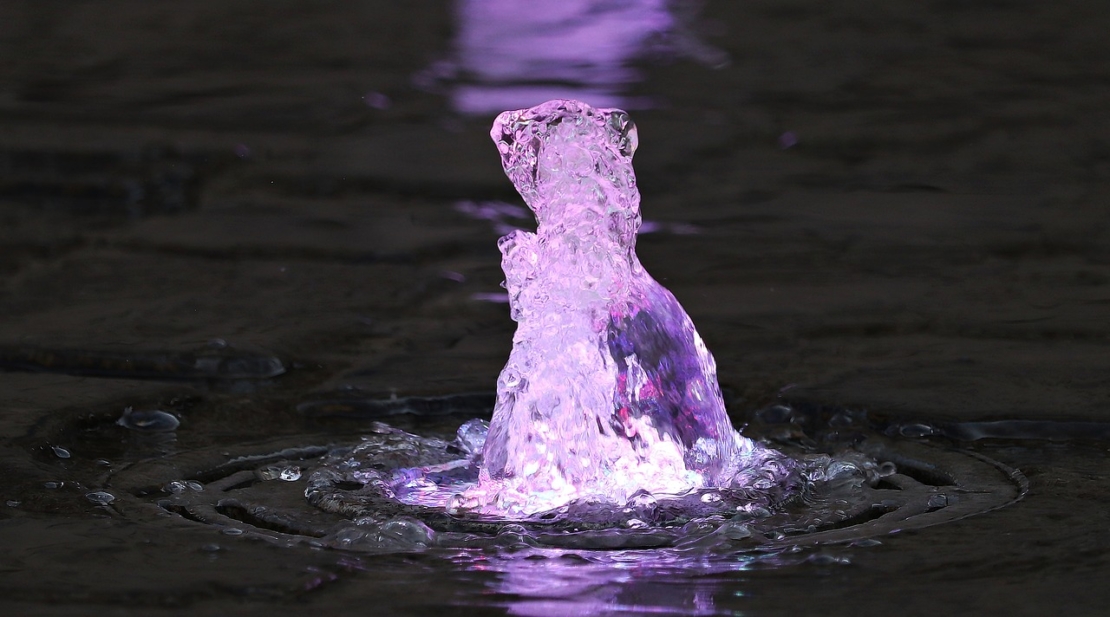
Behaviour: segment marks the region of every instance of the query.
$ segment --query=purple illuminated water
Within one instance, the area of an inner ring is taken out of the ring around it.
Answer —
[[[738,434],[730,424],[717,383],[715,362],[677,299],[646,272],[635,254],[636,233],[640,224],[639,195],[631,162],[637,145],[637,129],[624,111],[594,108],[576,101],[554,100],[530,109],[501,113],[491,130],[506,172],[539,221],[536,233],[515,230],[499,240],[512,316],[518,323],[511,354],[497,382],[497,403],[481,452],[478,482],[451,500],[451,509],[508,517],[533,514],[576,501],[624,504],[637,495],[679,495],[705,488],[779,484],[791,470],[789,459]],[[407,495],[406,501],[421,503],[433,498],[427,490]]]
[[[704,43],[697,34],[698,4],[668,0],[562,0],[558,2],[521,2],[514,0],[456,0],[453,48],[449,55],[413,77],[417,86],[446,94],[455,110],[466,115],[483,115],[507,108],[531,104],[550,98],[582,97],[603,105],[652,106],[652,100],[630,95],[628,89],[644,77],[635,64],[641,59],[687,58],[706,66],[719,68],[729,63],[727,54]]]

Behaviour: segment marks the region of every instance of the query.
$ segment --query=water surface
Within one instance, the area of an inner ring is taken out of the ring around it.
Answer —
[[[488,392],[509,351],[513,324],[498,303],[498,224],[527,225],[510,217],[474,218],[460,204],[517,203],[488,143],[489,118],[456,104],[456,86],[517,95],[537,85],[464,74],[421,79],[438,62],[458,60],[466,31],[455,8],[440,2],[399,9],[389,3],[201,3],[184,8],[126,0],[61,8],[27,0],[0,7],[0,239],[0,410],[0,534],[7,557],[0,565],[0,603],[14,613],[244,613],[376,610],[395,613],[828,614],[1044,614],[1066,602],[1070,614],[1099,614],[1106,603],[1108,463],[1104,424],[1109,419],[1107,162],[1106,11],[1080,3],[896,4],[672,3],[661,20],[594,67],[626,69],[603,90],[634,107],[641,145],[636,157],[645,216],[661,231],[642,236],[637,250],[646,268],[681,301],[715,356],[737,425],[780,403],[858,410],[907,439],[943,439],[1023,471],[1029,495],[1012,507],[956,522],[878,537],[878,544],[809,547],[774,559],[676,565],[647,552],[499,554],[410,550],[379,554],[278,545],[172,517],[146,517],[95,497],[106,474],[200,450],[235,453],[258,444],[356,439],[370,422],[344,400]],[[123,422],[127,410],[167,412],[181,424]],[[537,81],[584,93],[596,82],[549,75]],[[402,415],[386,421],[416,432],[438,428]]]

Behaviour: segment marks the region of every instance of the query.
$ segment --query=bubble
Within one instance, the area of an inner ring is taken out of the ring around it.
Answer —
[[[899,434],[904,437],[917,438],[933,435],[935,432],[934,428],[926,424],[914,423],[906,424],[899,427]]]
[[[351,545],[363,539],[366,535],[366,531],[353,526],[345,527],[336,533],[334,537],[337,543],[341,545]]]
[[[422,522],[415,519],[403,518],[388,520],[380,529],[379,536],[381,540],[390,540],[402,545],[416,547],[423,547],[432,544],[436,533]]]
[[[173,415],[167,412],[159,410],[134,410],[128,407],[116,424],[131,430],[150,432],[167,432],[176,430],[181,422]]]
[[[489,424],[485,420],[479,419],[473,419],[466,422],[458,428],[456,442],[459,448],[468,455],[474,455],[480,453],[485,443],[488,434]]]
[[[929,497],[927,504],[927,508],[931,511],[943,508],[949,506],[949,500],[947,496],[943,494],[937,494]]]
[[[657,507],[658,503],[658,499],[648,491],[639,491],[631,497],[628,502],[628,506],[638,509],[651,509]]]
[[[97,505],[101,505],[102,506],[107,505],[115,501],[116,497],[110,493],[105,491],[95,491],[86,494],[85,497],[91,502]]]
[[[752,537],[753,534],[750,528],[745,524],[730,522],[722,526],[720,530],[721,535],[726,538],[734,541],[746,539]]]
[[[163,486],[162,490],[167,493],[172,494],[183,494],[188,488],[185,482],[181,481],[172,481]]]
[[[776,405],[761,410],[756,413],[757,418],[762,422],[768,424],[785,424],[790,423],[794,416],[794,412],[790,407],[782,405]]]
[[[50,446],[55,456],[61,459],[68,459],[72,457],[71,452],[67,449],[63,447],[59,446]]]

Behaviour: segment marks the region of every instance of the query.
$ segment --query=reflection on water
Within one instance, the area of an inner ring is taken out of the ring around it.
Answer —
[[[463,114],[481,115],[531,106],[550,99],[581,99],[597,107],[641,108],[650,103],[627,95],[629,87],[643,78],[632,62],[646,56],[665,57],[686,56],[715,67],[727,63],[725,54],[698,41],[687,25],[698,4],[685,0],[570,0],[536,3],[507,0],[457,0],[454,48],[450,58],[436,63],[415,77],[418,85],[430,89],[447,88],[453,108]]]
[[[675,563],[669,567],[659,553],[628,551],[585,555],[569,552],[551,550],[532,553],[520,558],[474,563],[471,568],[496,571],[501,575],[490,584],[491,591],[511,597],[504,605],[509,614],[536,617],[552,615],[595,615],[632,613],[686,615],[703,615],[718,614],[713,597],[716,586],[712,581],[693,582],[689,580],[689,564]],[[735,561],[730,569],[741,570],[746,564]],[[660,584],[669,579],[681,584]]]

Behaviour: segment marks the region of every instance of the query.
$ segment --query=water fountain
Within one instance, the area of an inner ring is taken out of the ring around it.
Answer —
[[[626,113],[559,100],[498,116],[492,132],[507,173],[539,221],[536,233],[515,230],[499,241],[512,316],[518,323],[511,353],[497,381],[497,394],[354,401],[358,416],[383,418],[401,413],[441,419],[418,435],[378,421],[369,426],[356,444],[313,441],[296,430],[255,443],[163,452],[87,482],[89,500],[127,516],[162,523],[180,518],[269,541],[375,552],[437,547],[487,549],[658,549],[647,561],[680,562],[717,555],[726,571],[754,559],[777,558],[797,546],[854,541],[906,528],[932,525],[1001,507],[1023,497],[1027,484],[1021,474],[978,454],[934,447],[919,440],[934,437],[962,439],[960,429],[911,421],[878,423],[866,413],[830,407],[776,405],[755,413],[749,431],[763,440],[742,435],[732,427],[717,381],[715,362],[677,299],[647,274],[634,253],[640,203],[631,163],[639,137]],[[89,415],[76,426],[42,427],[56,443],[75,430],[88,445],[103,437],[105,453],[116,447],[120,426],[135,432],[135,447],[160,449],[177,428],[133,421],[165,412],[133,411]],[[294,410],[306,420],[352,409],[350,401],[325,397],[300,401]],[[208,413],[186,396],[192,418]],[[137,439],[152,431],[159,440]],[[460,413],[472,419],[453,425]]]
[[[462,495],[452,507],[502,515],[532,514],[584,498],[622,504],[638,492],[677,495],[708,487],[746,486],[758,481],[770,486],[783,482],[791,470],[788,459],[739,435],[730,425],[717,382],[714,360],[678,301],[646,272],[635,254],[636,233],[640,224],[639,197],[631,161],[638,143],[636,126],[622,110],[596,109],[577,101],[555,100],[530,109],[502,113],[491,130],[506,172],[538,220],[537,232],[515,231],[499,240],[513,320],[519,323],[510,357],[497,382],[497,403],[482,453],[479,485]]]

